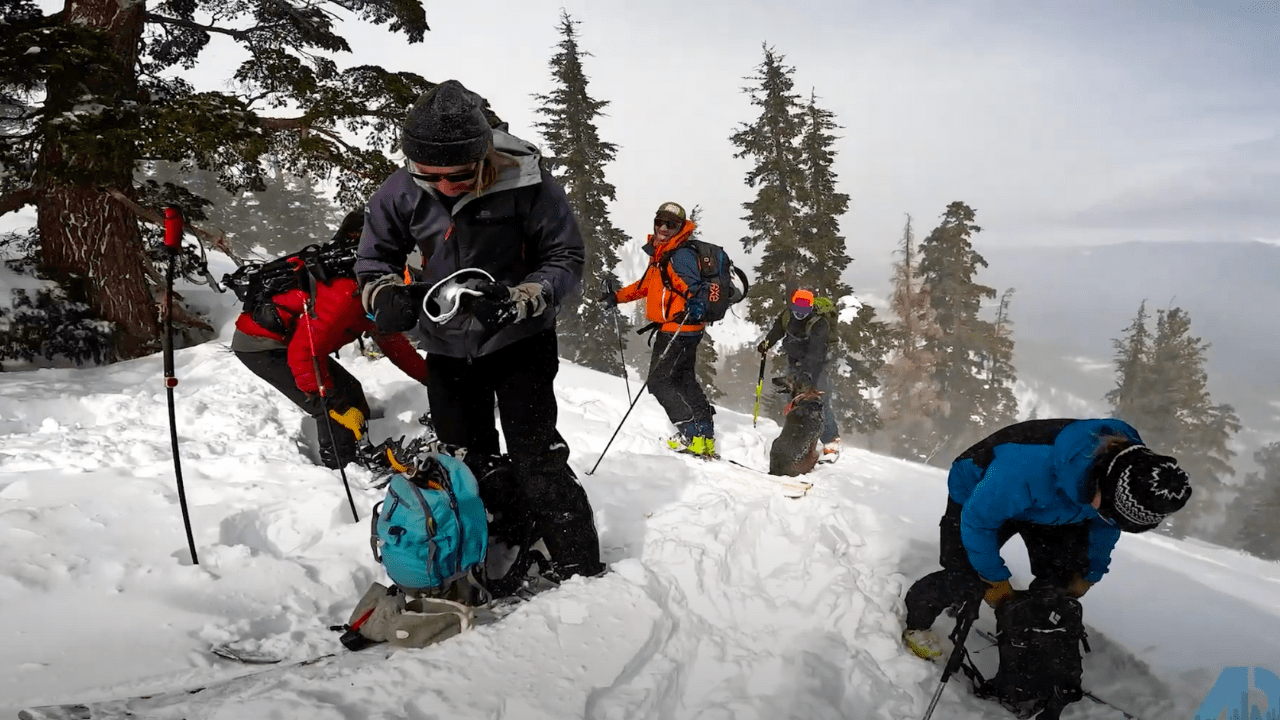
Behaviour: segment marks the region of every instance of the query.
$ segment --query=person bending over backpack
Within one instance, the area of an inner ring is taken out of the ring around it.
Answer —
[[[841,448],[839,430],[831,404],[832,387],[828,373],[828,355],[829,343],[835,330],[825,314],[814,312],[815,296],[810,290],[798,289],[791,296],[790,309],[780,314],[765,337],[757,346],[757,351],[764,356],[780,339],[786,354],[788,369],[786,382],[795,396],[810,390],[821,392],[823,417],[820,439],[823,445],[823,454],[833,459],[838,456]]]
[[[1020,534],[1026,546],[1034,579],[1030,590],[1056,590],[1078,599],[1107,573],[1113,548],[1123,532],[1140,533],[1155,529],[1164,518],[1184,507],[1193,492],[1189,480],[1174,458],[1157,454],[1144,445],[1135,428],[1117,419],[1049,419],[1026,421],[1005,427],[969,448],[954,461],[949,472],[947,508],[940,523],[940,561],[943,569],[919,579],[906,593],[907,617],[903,640],[914,653],[929,660],[942,656],[942,646],[930,627],[944,609],[980,595],[995,609],[1014,596],[1010,572],[998,551],[1013,534]]]
[[[418,327],[429,370],[427,385],[432,419],[440,441],[486,455],[499,455],[499,439],[494,416],[495,398],[508,454],[537,534],[544,541],[557,576],[593,576],[604,572],[592,506],[568,463],[570,449],[556,427],[558,410],[553,384],[559,366],[555,318],[558,308],[580,289],[585,259],[583,239],[563,189],[542,168],[536,147],[505,132],[505,124],[492,129],[481,98],[451,79],[419,97],[408,114],[401,138],[406,164],[390,176],[367,202],[365,227],[356,265],[366,308],[386,332]],[[426,287],[446,287],[460,270],[469,280],[444,297],[450,306],[429,314],[423,303]],[[422,283],[406,286],[399,271],[415,246],[423,256]]]
[[[709,287],[701,277],[697,252],[687,241],[697,226],[686,218],[684,208],[672,201],[661,205],[655,214],[653,234],[647,236],[644,249],[651,259],[641,279],[616,291],[606,288],[600,299],[607,304],[615,305],[646,298],[646,316],[655,328],[648,382],[648,389],[660,403],[677,431],[666,443],[673,449],[709,456],[715,456],[713,410],[696,376],[696,349],[702,339]]]
[[[394,365],[419,382],[426,381],[426,363],[403,334],[380,332],[364,313],[355,277],[338,277],[315,284],[314,311],[308,312],[309,290],[300,286],[275,295],[263,306],[248,309],[237,318],[231,348],[247,368],[273,386],[316,420],[321,460],[328,468],[337,469],[356,459],[369,408],[361,383],[329,355],[368,332]],[[325,410],[334,421],[327,429],[319,424],[328,422]],[[327,398],[319,396],[322,384]]]

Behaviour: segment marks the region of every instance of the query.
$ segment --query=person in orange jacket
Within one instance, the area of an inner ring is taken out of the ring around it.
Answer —
[[[699,272],[697,252],[686,242],[697,226],[686,218],[684,207],[668,201],[658,208],[654,221],[654,232],[646,238],[644,249],[651,259],[641,279],[618,290],[606,288],[601,300],[612,305],[646,298],[646,316],[655,327],[648,383],[649,390],[661,404],[677,431],[667,442],[672,449],[705,456],[715,456],[713,410],[696,377],[696,351],[702,338],[709,288]]]
[[[231,346],[240,362],[321,423],[326,423],[325,410],[331,420],[332,435],[322,427],[318,428],[321,461],[333,470],[355,460],[370,409],[360,382],[329,355],[368,332],[391,361],[413,379],[425,383],[427,372],[426,363],[403,333],[380,333],[364,311],[354,274],[316,282],[313,312],[308,313],[309,288],[296,287],[272,296],[269,301],[273,308],[247,308],[237,319]],[[356,224],[353,230],[357,242],[362,224]],[[322,384],[327,398],[319,396]]]

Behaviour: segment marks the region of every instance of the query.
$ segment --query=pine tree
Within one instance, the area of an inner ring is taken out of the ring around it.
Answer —
[[[538,123],[549,149],[548,165],[556,179],[563,185],[580,227],[586,248],[582,299],[577,303],[566,304],[557,320],[557,332],[561,340],[561,352],[568,359],[591,368],[618,375],[624,372],[622,361],[612,349],[614,344],[601,341],[619,333],[617,311],[598,300],[606,284],[616,284],[617,249],[626,242],[625,234],[613,226],[609,217],[607,203],[616,199],[615,187],[605,179],[604,166],[616,158],[617,145],[601,140],[595,122],[610,102],[593,99],[588,93],[588,79],[582,65],[582,58],[591,55],[579,47],[577,23],[563,9],[558,29],[563,38],[549,64],[557,87],[548,95],[535,95],[540,104],[536,112],[549,119]],[[620,330],[625,335],[628,324]]]
[[[982,229],[974,223],[975,211],[962,202],[952,202],[942,217],[942,221],[920,245],[920,272],[930,293],[930,302],[942,335],[927,341],[924,348],[934,356],[932,377],[947,408],[935,415],[935,429],[942,440],[942,452],[934,456],[935,462],[948,463],[961,450],[995,428],[998,421],[991,410],[1000,400],[988,381],[984,358],[991,353],[991,340],[995,335],[994,325],[979,318],[982,299],[995,297],[995,289],[980,284],[974,279],[978,266],[987,267],[986,260],[971,247],[970,238]]]
[[[846,241],[840,230],[840,218],[847,212],[850,200],[848,195],[837,190],[837,176],[833,170],[835,156],[834,143],[838,138],[831,133],[840,127],[834,122],[834,114],[816,106],[816,94],[812,93],[803,111],[804,131],[800,139],[800,166],[805,180],[798,193],[800,204],[795,242],[805,254],[813,256],[798,271],[797,284],[785,289],[807,288],[822,296],[839,299],[851,294],[853,289],[842,281],[842,274],[853,259],[846,253]]]
[[[765,45],[763,62],[756,68],[757,75],[747,78],[757,85],[743,89],[750,95],[752,104],[760,109],[760,115],[752,125],[743,125],[729,139],[739,150],[733,157],[754,159],[755,165],[746,175],[746,185],[757,190],[755,198],[743,204],[748,213],[744,218],[751,233],[742,239],[743,247],[750,252],[763,244],[762,261],[756,266],[755,281],[748,303],[748,318],[759,326],[768,327],[787,306],[788,293],[801,285],[806,273],[812,271],[815,257],[806,257],[797,243],[802,194],[806,185],[802,152],[798,144],[805,127],[799,96],[794,92],[793,68],[783,64],[784,57]]]
[[[1229,405],[1213,405],[1207,386],[1207,374],[1203,367],[1209,345],[1190,335],[1190,317],[1180,307],[1157,312],[1157,328],[1152,350],[1152,363],[1165,412],[1157,417],[1154,440],[1174,455],[1196,484],[1198,490],[1187,507],[1164,523],[1162,530],[1176,536],[1194,533],[1204,538],[1223,520],[1223,477],[1235,474],[1230,462],[1235,454],[1228,444],[1233,434],[1240,429],[1240,422]]]
[[[1115,361],[1117,374],[1117,385],[1103,397],[1113,408],[1112,415],[1139,428],[1149,427],[1149,421],[1154,422],[1156,408],[1159,404],[1159,399],[1151,386],[1154,376],[1150,369],[1151,337],[1147,325],[1148,315],[1143,301],[1133,322],[1122,331],[1126,333],[1122,338],[1111,341],[1116,351]]]
[[[1195,535],[1209,538],[1224,519],[1227,492],[1222,479],[1234,473],[1230,441],[1241,425],[1231,405],[1213,404],[1207,388],[1207,374],[1204,368],[1205,352],[1210,346],[1191,334],[1190,316],[1180,308],[1157,311],[1156,330],[1153,338],[1145,328],[1145,305],[1141,308],[1125,339],[1115,341],[1118,384],[1105,398],[1113,405],[1113,414],[1135,426],[1148,446],[1175,457],[1191,478],[1195,492],[1188,507],[1163,522],[1159,531],[1176,536]]]
[[[832,406],[841,429],[850,429],[863,434],[872,433],[882,426],[878,407],[870,397],[870,390],[880,385],[879,374],[889,351],[890,330],[887,324],[876,318],[875,310],[871,305],[863,303],[851,294],[840,299],[837,305],[840,317],[838,329],[839,341],[836,356],[828,359],[828,369],[833,391]]]
[[[227,189],[260,189],[264,180],[262,159],[273,152],[288,169],[317,176],[334,172],[344,205],[366,198],[394,168],[383,152],[395,144],[407,107],[432,85],[420,76],[363,64],[343,71],[328,55],[351,50],[336,30],[339,14],[349,14],[421,42],[427,29],[422,0],[182,0],[67,0],[62,12],[47,15],[31,0],[15,0],[0,10],[0,93],[8,110],[0,130],[0,215],[34,204],[40,245],[35,251],[40,271],[55,282],[78,276],[86,283],[85,299],[96,316],[115,324],[117,354],[130,358],[156,348],[160,330],[154,296],[160,273],[150,271],[136,216],[124,200],[139,197],[133,172],[142,158],[187,162],[216,171]],[[199,92],[170,69],[195,65],[215,34],[235,40],[250,52],[234,72],[234,89]]]
[[[999,427],[1013,423],[1017,419],[1018,405],[1013,390],[1016,380],[1016,370],[1012,363],[1014,344],[1012,337],[1012,323],[1009,308],[1015,289],[1009,287],[1001,296],[997,311],[997,315],[985,354],[986,380],[987,385],[985,394],[989,399],[986,405],[988,411],[983,420],[985,427]]]
[[[926,346],[941,339],[942,331],[936,321],[936,314],[931,305],[928,288],[923,284],[919,269],[911,218],[908,214],[897,254],[902,258],[894,264],[893,288],[890,305],[897,319],[891,331],[892,357],[881,370],[880,415],[884,424],[883,436],[888,438],[888,451],[899,457],[926,462],[940,446],[940,440],[933,425],[933,417],[946,409],[932,375],[934,358]]]
[[[833,396],[832,403],[839,426],[867,434],[881,426],[878,407],[869,398],[870,390],[879,385],[878,372],[883,365],[888,345],[888,326],[876,318],[874,308],[859,301],[841,276],[851,262],[840,227],[840,218],[847,212],[850,198],[837,190],[837,176],[833,169],[837,124],[832,113],[817,106],[817,94],[811,90],[809,101],[803,109],[804,131],[799,140],[801,170],[805,181],[799,193],[800,209],[796,244],[809,263],[800,267],[797,284],[789,288],[803,287],[833,300],[840,309],[843,320],[836,328],[838,340],[828,361]]]

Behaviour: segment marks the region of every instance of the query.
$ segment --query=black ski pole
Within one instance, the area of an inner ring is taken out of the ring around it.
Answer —
[[[623,334],[621,323],[622,315],[620,308],[617,307],[616,294],[621,289],[615,278],[611,276],[605,278],[603,284],[605,292],[612,294],[615,298],[613,305],[615,313],[615,325],[617,330],[620,361],[622,365],[622,369],[624,380],[626,385],[628,400],[630,402],[632,398],[630,393],[629,376],[626,365]]]
[[[328,433],[330,446],[335,454],[335,458],[353,516],[353,522],[359,522],[359,518],[346,474],[344,465],[341,458],[337,454],[338,450],[333,427],[333,420],[329,414],[329,406],[327,400],[327,390],[321,372],[319,359],[316,355],[314,340],[311,328],[311,319],[315,317],[314,300],[315,289],[313,282],[306,297],[304,315],[310,350],[324,417],[324,426]]]
[[[178,495],[186,535],[193,564],[199,565],[186,499],[180,460],[177,430],[174,391],[178,381],[174,373],[174,357],[172,315],[172,302],[175,267],[180,250],[183,231],[183,218],[179,208],[165,207],[164,212],[164,244],[168,259],[166,274],[166,289],[163,312],[164,328],[163,347],[163,370],[167,399],[171,444]]]
[[[621,324],[621,311],[615,308],[615,322],[617,330],[620,359],[624,380],[626,385],[628,400],[631,401],[631,396],[629,384],[629,375],[626,365],[625,358],[623,334]]]
[[[623,425],[639,400],[643,396],[643,392],[649,381],[648,375],[620,422],[610,438],[600,456],[587,474],[592,476]],[[655,369],[660,366],[662,361],[675,343],[676,339],[682,331],[684,326],[682,321],[666,347],[659,356],[658,361],[651,366]]]
[[[957,616],[957,621],[955,627],[950,636],[953,646],[952,652],[944,669],[941,680],[935,693],[922,720],[929,720],[940,699],[946,684],[951,676],[959,670],[965,654],[965,642],[972,626],[979,614],[982,599],[982,595],[977,595],[966,599]]]

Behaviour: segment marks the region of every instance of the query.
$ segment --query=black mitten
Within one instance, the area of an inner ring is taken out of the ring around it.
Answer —
[[[375,325],[383,333],[403,332],[412,329],[418,322],[421,293],[416,287],[397,284],[386,283],[374,289],[371,295],[368,309],[372,314]]]

